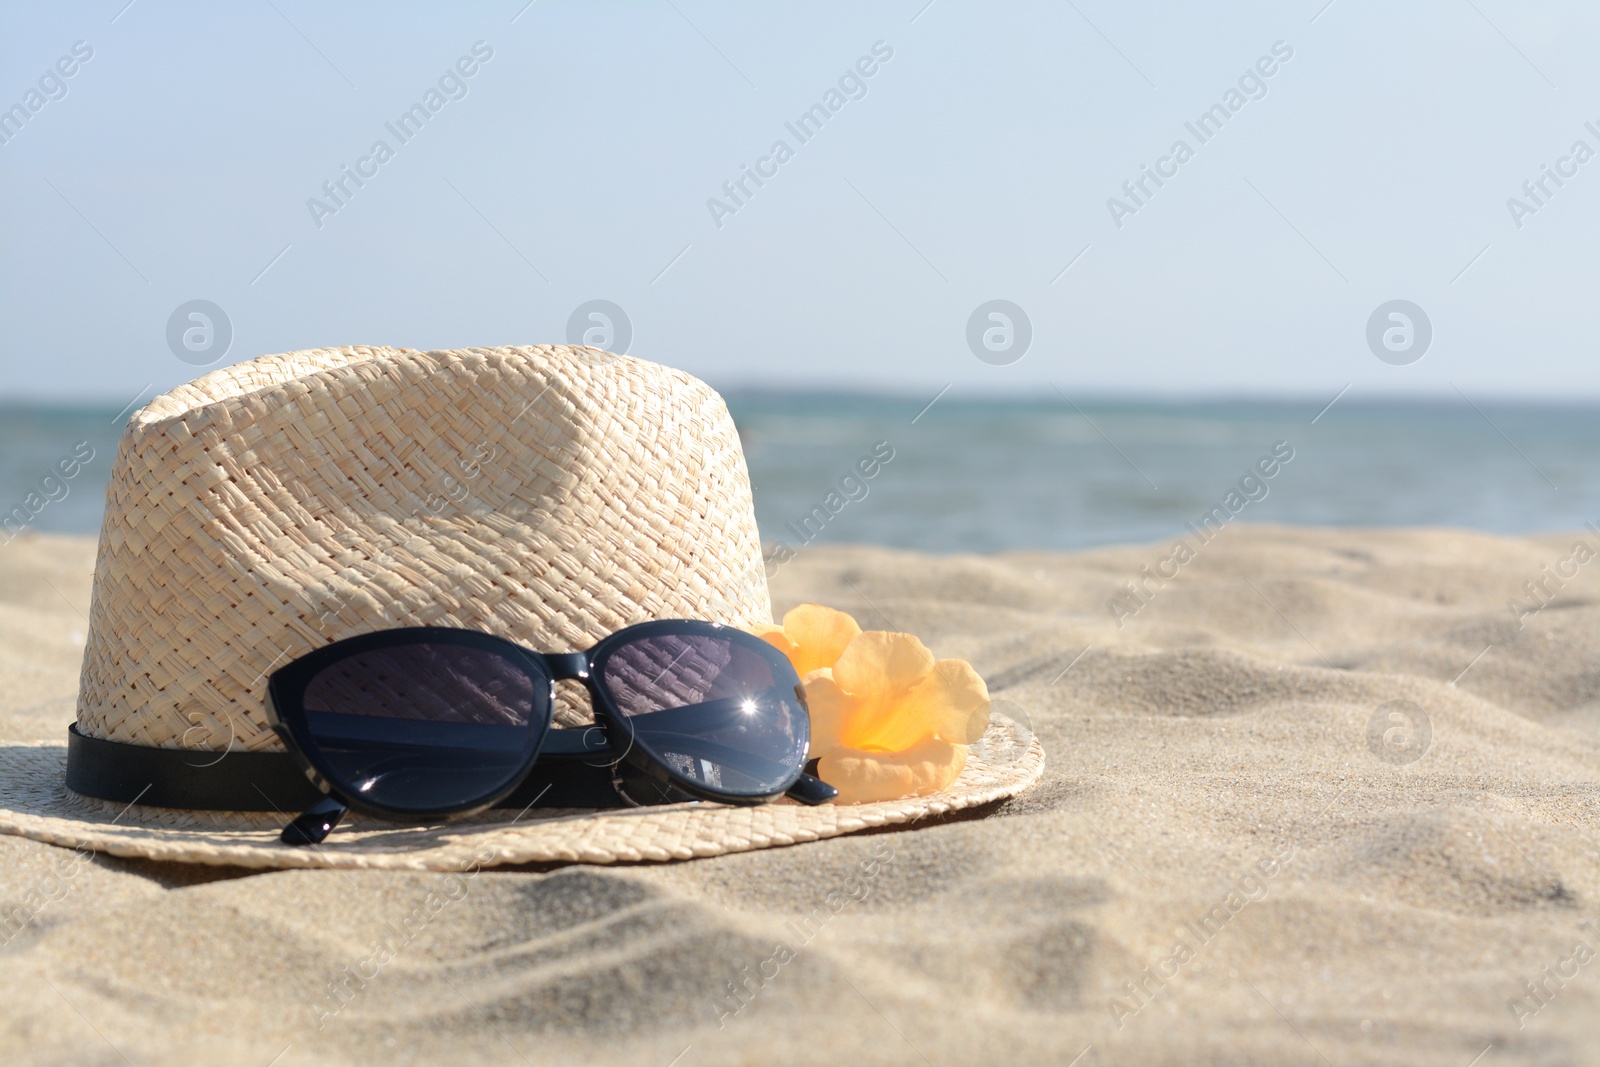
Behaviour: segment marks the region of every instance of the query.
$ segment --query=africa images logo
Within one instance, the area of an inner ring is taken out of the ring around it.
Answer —
[[[68,81],[94,56],[94,48],[80,39],[73,44],[69,55],[63,55],[37,79],[36,88],[28,88],[20,101],[0,111],[0,145],[7,144],[21,132],[25,124],[38,114],[50,103],[64,99],[69,93]]]
[[[366,183],[377,176],[381,167],[395,157],[398,147],[408,143],[421,133],[425,125],[450,102],[464,99],[469,93],[468,80],[475,76],[494,56],[494,50],[482,39],[471,45],[471,55],[461,55],[452,67],[446,69],[421,97],[394,120],[383,125],[396,142],[394,147],[381,138],[373,142],[367,154],[356,159],[353,170],[349,164],[342,164],[337,176],[323,183],[322,188],[326,200],[311,196],[306,202],[311,219],[319,230],[325,226],[325,219],[341,211]]]
[[[832,117],[842,111],[848,102],[865,98],[869,91],[868,82],[894,55],[894,49],[882,39],[872,45],[870,55],[863,55],[837,79],[836,86],[826,90],[821,99],[784,126],[797,145],[804,145],[817,136]],[[726,198],[710,197],[705,203],[717,229],[723,228],[725,218],[735,215],[753,198],[754,193],[779,174],[780,168],[795,157],[796,149],[783,139],[778,139],[770,146],[768,154],[758,157],[753,166],[741,165],[739,176],[725,181],[721,190]]]
[[[1180,168],[1194,157],[1198,147],[1207,143],[1221,133],[1224,125],[1250,101],[1263,99],[1268,93],[1267,81],[1294,56],[1294,49],[1283,40],[1273,42],[1269,55],[1263,55],[1238,78],[1236,87],[1229,86],[1219,102],[1213,104],[1192,121],[1185,122],[1184,127],[1196,142],[1193,147],[1183,137],[1174,141],[1167,154],[1157,158],[1154,167],[1142,163],[1140,175],[1123,183],[1122,191],[1127,200],[1112,196],[1106,202],[1111,219],[1119,230],[1123,227],[1125,217],[1135,215],[1167,181],[1176,177]]]

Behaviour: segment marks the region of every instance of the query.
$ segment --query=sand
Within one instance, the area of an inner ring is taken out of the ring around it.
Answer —
[[[1543,609],[1519,621],[1507,604],[1567,556],[1577,535],[1511,539],[1447,530],[1357,531],[1234,526],[1117,619],[1107,603],[1147,566],[1173,572],[1167,545],[942,559],[873,548],[807,548],[774,579],[777,610],[812,599],[921,636],[940,654],[971,659],[1011,714],[1027,716],[1050,755],[1043,783],[977,818],[672,865],[486,871],[335,1014],[318,1014],[321,992],[445,877],[381,872],[252,872],[88,858],[0,953],[0,1063],[317,1063],[924,1064],[1536,1064],[1600,1063],[1600,626],[1600,559],[1578,569]],[[72,715],[93,557],[92,539],[27,537],[0,548],[0,740],[59,739]],[[72,852],[0,836],[0,912],[39,889]],[[855,893],[835,914],[822,902],[847,887]],[[1426,748],[1404,715],[1429,723]]]

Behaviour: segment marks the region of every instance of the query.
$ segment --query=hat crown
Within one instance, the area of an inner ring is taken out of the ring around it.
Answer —
[[[90,736],[139,744],[212,750],[279,748],[262,708],[268,673],[313,648],[358,633],[404,625],[458,626],[494,633],[545,652],[581,649],[629,623],[667,617],[707,618],[748,627],[771,619],[747,472],[735,428],[720,395],[684,372],[587,348],[539,346],[441,351],[356,347],[267,356],[218,371],[159,396],[128,420],[107,494],[79,700],[79,729]],[[557,718],[580,722],[588,708],[563,701]]]

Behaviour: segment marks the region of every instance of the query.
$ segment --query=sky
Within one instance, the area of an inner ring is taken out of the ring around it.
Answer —
[[[688,370],[717,386],[825,390],[1119,393],[1593,399],[1600,396],[1593,328],[1600,165],[1600,72],[1591,61],[1600,15],[1592,5],[1475,0],[1193,4],[1135,2],[734,4],[691,1],[324,4],[287,0],[219,4],[113,0],[0,7],[0,197],[0,399],[127,404],[226,364],[272,352],[351,343],[437,348],[589,340]]]

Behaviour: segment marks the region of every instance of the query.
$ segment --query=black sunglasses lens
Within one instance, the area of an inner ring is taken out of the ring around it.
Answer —
[[[303,700],[304,716],[313,748],[306,756],[348,797],[381,809],[415,813],[447,813],[488,803],[514,785],[537,751],[548,722],[548,686],[521,657],[448,642],[420,642],[369,650],[345,657],[320,670],[306,685]]]
[[[788,788],[803,769],[809,740],[809,718],[796,693],[799,680],[785,659],[768,645],[745,635],[666,634],[639,638],[613,649],[602,662],[597,680],[623,716],[631,744],[698,786],[733,797],[765,797]]]

